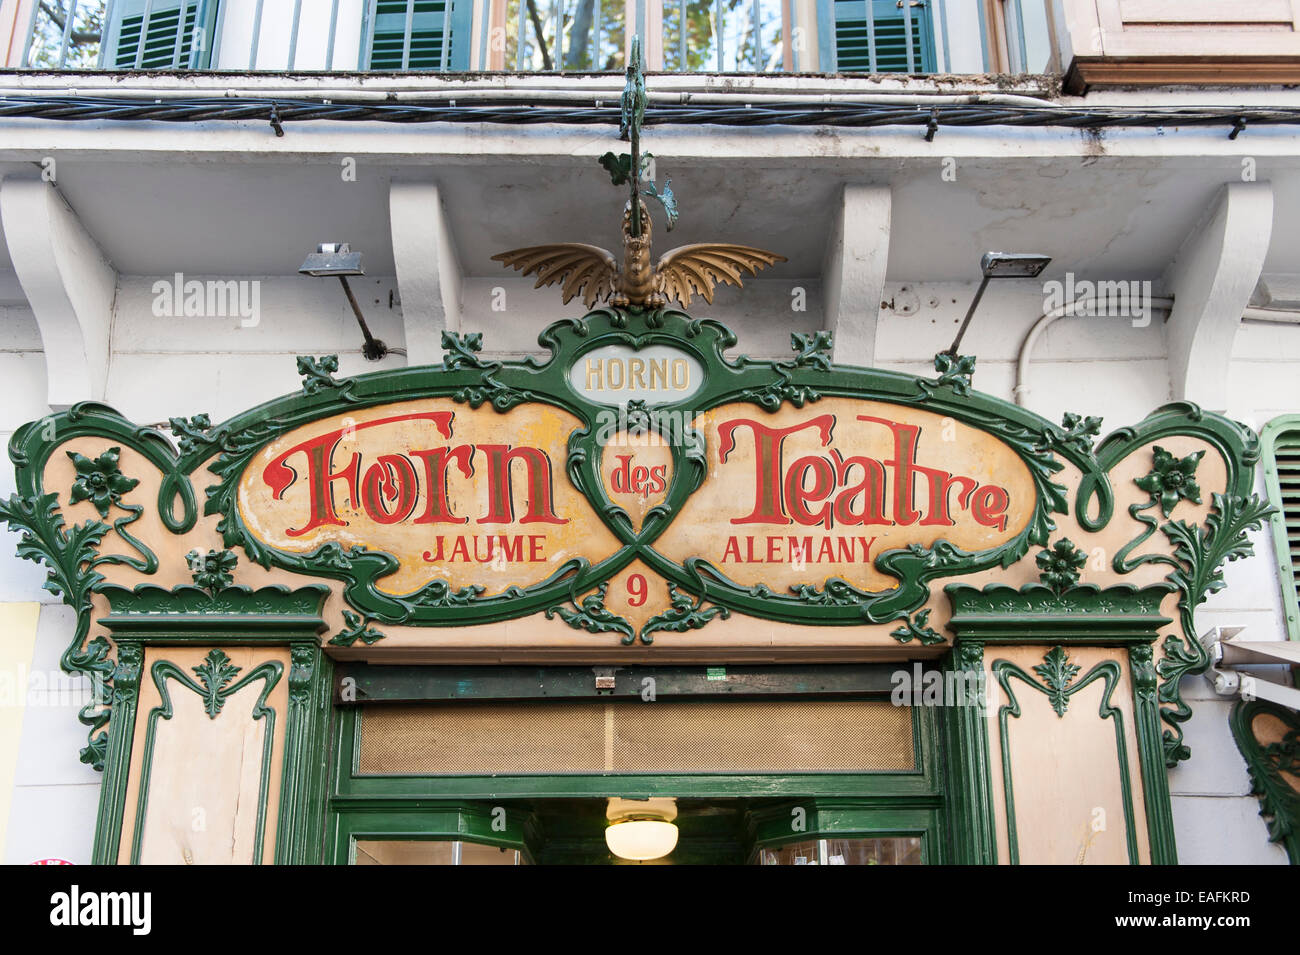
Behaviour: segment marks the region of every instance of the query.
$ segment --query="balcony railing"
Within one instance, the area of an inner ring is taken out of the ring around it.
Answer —
[[[1044,72],[1053,67],[1054,29],[1048,0],[0,0],[0,22],[26,22],[28,37],[14,68],[57,70],[406,71],[621,71],[631,35],[645,36],[646,67],[652,71],[933,73]]]

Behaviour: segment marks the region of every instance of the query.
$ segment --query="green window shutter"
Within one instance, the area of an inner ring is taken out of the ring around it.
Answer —
[[[113,11],[113,21],[109,26],[109,42],[104,62],[107,67],[115,69],[206,69],[210,60],[211,39],[216,9],[216,0],[141,0],[116,0]]]
[[[1282,587],[1283,607],[1290,639],[1300,640],[1300,413],[1274,419],[1262,431],[1266,485],[1270,502],[1278,511],[1270,519]]]
[[[444,68],[444,30],[447,34],[445,69],[453,71],[465,71],[469,65],[471,0],[415,0],[412,11],[409,54],[403,64],[408,10],[408,0],[376,0],[373,28],[370,32],[369,69],[376,71],[403,70],[439,70]]]
[[[871,68],[867,7],[870,3],[874,18],[876,72],[909,73],[907,30],[904,10],[899,0],[821,0],[822,4],[833,3],[835,68],[839,72],[868,72]],[[936,71],[931,1],[901,0],[908,3],[911,16],[912,73],[928,73]]]

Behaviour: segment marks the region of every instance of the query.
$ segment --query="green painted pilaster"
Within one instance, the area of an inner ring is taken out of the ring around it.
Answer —
[[[324,815],[326,798],[332,664],[314,640],[292,644],[289,689],[288,719],[277,835],[276,860],[277,864],[315,864],[321,862]]]
[[[944,733],[946,744],[948,784],[948,807],[953,846],[953,862],[959,864],[996,864],[997,853],[990,770],[984,669],[984,645],[981,640],[959,640],[944,664],[945,681],[949,673],[960,674],[960,680],[953,682],[969,689],[978,689],[978,699],[966,699],[945,709]]]
[[[118,660],[113,677],[113,696],[112,717],[109,723],[108,739],[91,864],[102,865],[116,864],[118,858],[138,700],[138,688],[143,666],[144,647],[138,641],[119,642],[117,649]]]
[[[1171,800],[1165,763],[1158,698],[1158,675],[1153,662],[1153,648],[1149,642],[1129,646],[1129,656],[1134,694],[1135,729],[1138,747],[1152,865],[1177,865],[1176,844],[1172,816]]]

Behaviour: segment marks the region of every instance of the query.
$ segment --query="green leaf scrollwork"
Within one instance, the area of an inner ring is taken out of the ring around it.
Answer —
[[[901,643],[907,643],[914,639],[924,646],[934,645],[944,642],[944,637],[927,624],[932,610],[926,607],[913,617],[902,616],[902,625],[891,632],[891,636]]]
[[[17,550],[18,557],[47,565],[48,573],[43,587],[77,611],[77,625],[71,641],[60,658],[61,669],[70,674],[82,674],[90,679],[94,693],[92,700],[79,710],[79,720],[89,728],[88,745],[81,750],[80,759],[97,770],[103,770],[107,749],[107,733],[103,731],[110,716],[109,692],[115,665],[109,657],[110,644],[102,635],[87,642],[91,621],[91,598],[94,589],[104,578],[94,567],[104,559],[97,557],[97,548],[111,527],[97,519],[68,527],[58,507],[57,494],[49,493],[31,497],[13,495],[7,500],[0,500],[0,520],[21,532]]]
[[[976,356],[962,356],[941,352],[934,357],[934,366],[939,375],[936,381],[936,385],[952,387],[954,393],[960,396],[969,395],[976,362]]]
[[[604,602],[609,585],[607,581],[602,583],[592,592],[587,595],[580,601],[574,601],[574,609],[561,606],[549,607],[545,612],[546,619],[551,619],[557,615],[571,627],[593,633],[617,632],[623,634],[622,644],[631,644],[634,639],[634,632],[630,623],[607,608]]]
[[[371,646],[385,637],[384,633],[370,626],[370,621],[361,615],[344,608],[343,613],[345,625],[333,638],[328,641],[330,645],[346,647],[351,647],[358,641],[367,646]]]
[[[1225,562],[1241,559],[1254,554],[1247,531],[1258,530],[1274,509],[1255,495],[1249,498],[1215,493],[1212,497],[1212,509],[1203,526],[1193,526],[1182,520],[1164,525],[1163,531],[1174,544],[1173,556],[1163,559],[1176,567],[1167,579],[1178,588],[1181,631],[1185,635],[1196,635],[1195,609],[1211,595],[1225,587],[1222,570]],[[1188,639],[1173,633],[1163,641],[1164,658],[1156,666],[1162,681],[1158,694],[1160,702],[1166,705],[1160,712],[1168,726],[1163,735],[1166,762],[1171,767],[1190,756],[1190,749],[1184,744],[1181,724],[1191,718],[1191,709],[1181,697],[1178,684],[1183,676],[1203,672],[1210,662],[1207,651],[1194,636]]]
[[[689,593],[681,591],[671,580],[667,585],[670,599],[670,609],[652,617],[642,627],[639,634],[640,641],[647,645],[653,643],[653,633],[663,631],[680,633],[701,628],[714,618],[727,619],[731,612],[725,607],[716,605],[704,609],[702,600],[698,600]],[[624,643],[632,642],[625,637]]]
[[[338,371],[339,363],[337,354],[323,355],[318,359],[308,355],[297,356],[296,360],[298,373],[303,377],[302,392],[308,396],[314,396],[326,389],[334,389],[343,400],[354,400],[350,394],[356,382],[352,379],[337,379],[332,376]]]
[[[1032,668],[1042,681],[1047,690],[1050,703],[1059,718],[1063,718],[1068,706],[1068,694],[1067,689],[1081,669],[1078,665],[1068,662],[1068,654],[1060,645],[1049,650],[1044,659],[1044,663],[1036,665]]]
[[[505,366],[501,361],[484,361],[478,354],[482,347],[482,333],[470,333],[462,334],[443,330],[440,343],[445,352],[442,369],[450,371],[468,368],[482,370],[481,385],[462,388],[452,393],[453,400],[464,403],[475,409],[488,402],[496,411],[503,412],[518,405],[535,399],[535,395],[529,391],[512,387],[502,382],[499,377]]]
[[[207,713],[212,720],[219,714],[230,691],[228,686],[240,672],[240,668],[232,664],[227,654],[219,648],[210,650],[203,662],[192,669],[202,687],[202,695]]]

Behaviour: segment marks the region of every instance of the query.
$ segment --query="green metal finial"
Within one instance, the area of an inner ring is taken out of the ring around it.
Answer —
[[[642,236],[641,205],[638,196],[641,169],[640,132],[644,118],[647,100],[640,56],[640,36],[633,36],[626,74],[626,83],[621,99],[620,139],[630,142],[630,186],[631,236]]]
[[[641,155],[640,136],[647,104],[647,97],[641,58],[640,36],[633,36],[626,72],[626,84],[620,99],[620,138],[630,144],[631,153],[617,155],[612,152],[604,153],[599,162],[610,174],[615,186],[627,184],[629,188],[630,222],[630,236],[639,237],[644,233],[641,196],[653,197],[662,204],[667,218],[667,230],[671,231],[678,218],[677,205],[668,180],[661,192],[653,180],[644,183],[648,188],[642,189],[643,162],[654,157],[648,153]]]
[[[630,55],[626,71],[626,85],[620,101],[621,109],[620,138],[631,143],[634,151],[638,150],[640,130],[644,118],[647,100],[640,54],[640,36],[633,36]]]

